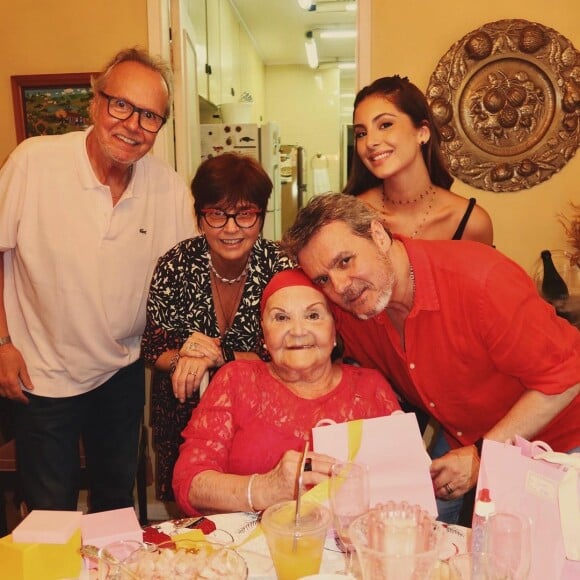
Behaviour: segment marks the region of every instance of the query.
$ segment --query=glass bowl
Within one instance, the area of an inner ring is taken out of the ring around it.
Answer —
[[[246,580],[248,576],[248,569],[245,560],[231,547],[219,543],[177,538],[172,541],[165,542],[156,546],[151,546],[146,552],[138,551],[122,564],[130,575],[126,578],[136,577],[140,580],[189,580],[211,578],[227,578],[233,580]]]
[[[108,544],[98,550],[97,555],[97,561],[98,565],[97,572],[97,576],[98,580],[136,580],[137,578],[125,566],[126,562],[131,561],[136,558],[138,553],[147,553],[148,547],[144,543],[132,540],[120,540]]]
[[[376,506],[356,519],[349,527],[349,533],[355,548],[364,580],[409,580],[419,578],[430,578],[438,559],[439,551],[445,529],[427,512],[416,505],[411,505],[406,502],[388,502]]]

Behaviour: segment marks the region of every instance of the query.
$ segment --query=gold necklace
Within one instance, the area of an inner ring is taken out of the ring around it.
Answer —
[[[409,199],[395,200],[389,197],[386,192],[384,184],[383,183],[382,196],[382,200],[383,210],[385,207],[385,201],[394,205],[409,205],[414,204],[424,199],[427,195],[436,193],[431,183],[424,192],[413,198]]]
[[[224,327],[223,332],[220,333],[222,337],[232,325],[243,290],[244,286],[244,283],[240,284],[231,307],[227,313],[224,306],[219,288],[219,279],[216,274],[212,271],[214,278],[214,285],[216,292],[218,303],[224,322]],[[242,275],[246,274],[245,269]],[[231,285],[233,282],[226,282]]]
[[[427,206],[416,228],[413,232],[409,237],[414,239],[424,225],[429,214],[433,206],[435,198],[436,191],[431,185],[425,193],[430,193],[430,198],[428,200]]]

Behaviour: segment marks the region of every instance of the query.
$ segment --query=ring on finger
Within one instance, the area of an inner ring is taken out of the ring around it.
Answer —
[[[198,344],[195,342],[188,342],[187,345],[187,350],[197,350]]]
[[[190,371],[189,370],[188,375],[193,375],[195,377],[197,373],[197,371]]]
[[[305,459],[304,470],[306,472],[311,472],[312,470],[312,458],[309,457]]]
[[[444,486],[444,487],[448,495],[451,495],[454,491],[454,489],[449,485],[451,484],[447,483]]]

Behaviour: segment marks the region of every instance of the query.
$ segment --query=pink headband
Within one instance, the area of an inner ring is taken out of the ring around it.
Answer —
[[[295,286],[304,286],[312,288],[323,294],[321,290],[304,274],[303,270],[298,268],[292,269],[284,270],[274,275],[263,291],[260,306],[260,313],[263,314],[267,301],[274,293],[283,288]]]

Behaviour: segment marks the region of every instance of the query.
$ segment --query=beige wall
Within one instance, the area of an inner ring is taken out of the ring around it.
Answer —
[[[0,108],[5,114],[0,117],[0,164],[16,144],[9,76],[17,74],[59,73],[97,70],[115,51],[124,46],[147,44],[147,13],[145,0],[102,0],[98,2],[59,0],[23,0],[5,4],[0,25],[3,57],[0,61]],[[578,49],[580,45],[580,4],[575,0],[554,0],[548,4],[543,0],[490,0],[467,12],[461,0],[441,0],[437,2],[420,2],[420,12],[416,2],[395,5],[385,0],[372,0],[371,77],[397,73],[407,75],[424,90],[435,65],[452,44],[470,31],[488,22],[505,18],[525,18],[553,28],[573,42]],[[529,190],[510,194],[495,194],[478,190],[457,181],[453,190],[465,196],[475,196],[490,213],[494,222],[496,245],[530,271],[542,248],[565,248],[565,237],[555,215],[568,211],[568,200],[580,200],[580,154],[577,154],[560,172],[547,181]],[[266,116],[281,119],[268,97]],[[283,141],[303,141],[302,136],[293,136],[283,128]],[[283,93],[278,95],[280,108],[286,99]],[[258,95],[256,111],[263,108]],[[302,93],[296,101],[305,102]]]
[[[21,0],[3,3],[0,24],[1,53],[0,64],[0,109],[3,113],[0,117],[0,163],[2,163],[16,144],[10,76],[30,74],[84,72],[99,70],[106,61],[121,48],[134,45],[147,46],[147,6],[145,0],[101,0],[97,2],[86,0]]]
[[[470,5],[470,9],[462,0],[440,0],[436,2],[421,2],[395,3],[384,0],[372,0],[371,78],[394,74],[406,75],[423,90],[427,88],[430,76],[439,60],[455,42],[471,31],[488,22],[509,18],[519,18],[538,22],[555,30],[567,38],[580,50],[580,4],[575,0],[489,0]],[[453,187],[454,191],[467,197],[474,196],[491,215],[495,230],[495,241],[498,248],[514,259],[530,272],[542,249],[566,248],[564,232],[556,217],[559,212],[569,212],[568,200],[580,201],[580,152],[555,176],[531,189],[519,192],[498,194],[475,189],[457,180]]]

